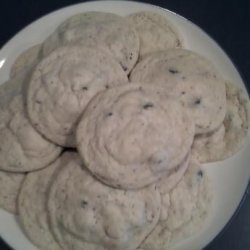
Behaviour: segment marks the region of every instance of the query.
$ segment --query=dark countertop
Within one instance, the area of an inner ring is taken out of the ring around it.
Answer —
[[[223,48],[237,66],[247,85],[248,92],[250,89],[250,29],[250,1],[246,0],[234,0],[236,1],[224,0],[217,1],[209,0],[152,0],[146,0],[140,2],[146,2],[161,6],[173,11],[187,18],[202,28],[217,41],[219,45]],[[0,11],[0,47],[5,43],[17,32],[24,27],[45,14],[62,7],[85,1],[67,0],[2,0]],[[229,225],[220,236],[215,239],[205,250],[250,250],[250,196],[246,195],[245,200],[239,211],[234,217]],[[0,238],[0,250],[11,250],[9,249]]]

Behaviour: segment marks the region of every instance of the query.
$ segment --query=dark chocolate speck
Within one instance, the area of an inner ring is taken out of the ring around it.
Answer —
[[[171,68],[169,68],[169,72],[173,74],[175,74],[179,73],[179,71],[175,69]]]
[[[195,104],[197,105],[201,103],[201,99],[199,98],[197,98],[194,103]]]
[[[143,105],[143,108],[147,110],[147,109],[155,107],[154,106],[154,104],[152,103],[147,103]]]
[[[197,173],[198,176],[202,178],[203,176],[203,171],[201,170],[200,169]]]
[[[81,203],[81,207],[84,208],[88,205],[88,202],[84,200],[82,200]]]
[[[122,65],[123,70],[126,71],[129,69],[127,67]]]

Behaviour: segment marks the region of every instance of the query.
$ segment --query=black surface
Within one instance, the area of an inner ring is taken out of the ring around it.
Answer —
[[[214,1],[208,0],[161,0],[155,1],[151,0],[146,2],[155,4],[171,10],[187,18],[199,26],[215,39],[218,43],[226,52],[237,66],[243,77],[247,85],[248,91],[250,90],[250,29],[250,1],[246,0],[231,1],[223,0]],[[27,25],[45,14],[62,7],[84,1],[64,0],[0,0],[0,47],[10,39],[14,34]],[[250,250],[250,198],[248,194],[244,203],[239,212],[233,219],[231,223],[222,234],[209,245],[206,250]],[[0,250],[11,250],[4,243],[0,240]]]

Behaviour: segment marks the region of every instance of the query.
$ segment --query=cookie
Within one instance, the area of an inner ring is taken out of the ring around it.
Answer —
[[[129,73],[137,61],[139,52],[139,38],[136,31],[133,28],[124,18],[115,14],[102,12],[87,12],[85,13],[77,14],[65,20],[43,43],[43,54],[47,55],[56,48],[71,43],[79,43],[90,44],[94,46],[99,45],[105,46],[119,63],[127,74]]]
[[[80,46],[66,46],[55,50],[47,57],[40,62],[35,69],[30,80],[27,93],[27,108],[29,117],[34,127],[48,139],[59,145],[67,147],[75,147],[75,127],[79,117],[92,97],[102,90],[118,85],[128,83],[127,76],[118,63],[110,56],[101,50]]]
[[[155,228],[144,241],[140,247],[144,250],[164,250],[174,246],[181,240],[186,239],[199,231],[204,225],[211,207],[210,205],[212,197],[208,178],[204,170],[202,170],[198,162],[192,159],[186,172],[182,180],[177,185],[177,186],[168,193],[161,193],[161,197],[164,202],[162,205],[163,211],[167,212],[166,216],[161,216],[159,222]]]
[[[19,221],[22,228],[32,243],[33,242],[39,249],[48,250],[57,250],[61,249],[54,238],[49,228],[48,213],[47,205],[49,189],[51,184],[54,180],[54,177],[61,168],[70,158],[72,153],[65,153],[46,168],[41,170],[29,173],[26,177],[21,187],[18,199],[18,203]]]
[[[25,173],[15,173],[3,171],[0,171],[0,208],[2,208],[13,214],[17,214],[17,205],[16,207],[17,201],[17,197],[22,183],[25,177]]]
[[[156,85],[163,84],[167,90],[179,100],[180,100],[183,105],[189,109],[196,125],[196,134],[208,133],[218,128],[224,119],[226,111],[226,97],[225,82],[218,71],[211,62],[194,52],[182,49],[169,49],[169,50],[152,53],[140,61],[133,70],[130,77],[131,81],[137,81]]]
[[[144,189],[129,191],[114,189],[103,184],[94,178],[83,165],[81,160],[76,153],[75,156],[70,158],[65,164],[54,180],[50,190],[48,205],[50,222],[52,231],[63,249],[85,249],[92,250],[96,249],[115,250],[128,250],[136,249],[143,240],[154,228],[159,218],[161,202],[160,195],[155,186],[151,186]]]
[[[139,36],[140,40],[140,49],[139,53],[140,57],[144,56],[146,54],[161,50],[164,50],[174,48],[178,48],[183,47],[183,40],[178,31],[176,26],[175,28],[170,21],[164,16],[154,12],[146,11],[134,13],[126,17],[131,25],[135,28]]]
[[[5,143],[0,144],[0,169],[13,172],[23,172],[36,170],[46,166],[57,158],[63,149],[57,146],[43,138],[31,125],[24,109],[24,104],[22,94],[22,89],[23,83],[19,80],[25,80],[24,76],[20,77],[18,76],[0,86],[0,97],[5,96],[0,102],[0,140]]]
[[[161,176],[176,167],[180,164],[189,151],[193,140],[194,132],[194,125],[192,120],[186,110],[181,106],[179,102],[171,98],[161,97],[164,89],[133,83],[128,85],[116,87],[105,91],[94,97],[87,107],[80,120],[78,125],[76,134],[77,138],[77,148],[85,163],[87,168],[99,179],[108,185],[119,188],[128,189],[134,189],[143,187],[157,181]]]
[[[223,160],[230,157],[236,153],[243,147],[245,143],[247,138],[250,121],[250,113],[249,98],[245,92],[240,88],[228,82],[226,84],[227,105],[227,109],[225,118],[222,125],[215,131],[210,133],[196,136],[192,147],[192,151],[200,162],[211,162],[216,161]]]
[[[11,67],[10,74],[10,78],[12,78],[19,74],[22,71],[31,65],[36,64],[39,60],[41,56],[40,54],[41,44],[37,44],[39,45],[35,45],[29,48],[23,52],[17,57],[15,61]]]

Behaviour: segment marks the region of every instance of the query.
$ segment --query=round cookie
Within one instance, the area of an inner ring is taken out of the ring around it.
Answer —
[[[177,186],[168,193],[161,193],[162,202],[162,209],[167,212],[166,216],[161,216],[159,222],[155,228],[144,241],[140,247],[144,250],[164,250],[174,246],[177,243],[189,237],[200,230],[204,225],[210,209],[211,197],[211,193],[208,179],[205,172],[201,168],[200,164],[192,159],[186,172],[182,180],[177,185]]]
[[[54,180],[50,190],[48,205],[50,222],[52,231],[63,249],[94,250],[129,250],[136,249],[143,240],[154,228],[159,218],[161,202],[159,193],[154,185],[143,189],[132,191],[127,191],[118,189],[114,189],[103,184],[94,178],[83,165],[76,153],[63,167]]]
[[[0,140],[5,143],[0,144],[0,169],[13,172],[23,172],[36,170],[46,166],[58,157],[62,150],[62,148],[55,145],[45,139],[33,128],[27,119],[22,96],[22,87],[24,83],[19,80],[25,80],[24,76],[18,76],[0,86],[0,97],[5,96],[0,102]]]
[[[183,40],[177,30],[165,16],[156,13],[148,11],[144,11],[140,12],[134,13],[126,17],[129,22],[136,30],[140,39],[140,58],[146,54],[161,50],[166,50],[166,49],[182,47],[183,45]]]
[[[65,153],[60,157],[53,163],[46,168],[41,170],[29,173],[26,177],[21,187],[18,199],[18,203],[19,221],[22,228],[28,237],[39,249],[48,250],[57,250],[61,249],[54,238],[49,228],[48,213],[47,205],[49,190],[51,183],[53,183],[55,177],[60,170],[63,165],[70,160],[71,156],[74,157],[75,153]]]
[[[162,97],[163,89],[134,83],[128,85],[116,87],[105,91],[94,97],[86,109],[81,118],[78,125],[76,134],[77,138],[77,147],[87,167],[95,176],[108,185],[119,188],[128,189],[135,189],[143,187],[157,181],[162,175],[167,173],[179,165],[190,150],[194,134],[194,125],[192,120],[186,110],[181,106],[179,102],[171,98]]]
[[[183,105],[189,109],[196,125],[196,134],[207,133],[212,131],[218,128],[224,119],[226,111],[226,97],[225,82],[211,62],[194,52],[182,49],[169,49],[169,50],[152,53],[144,58],[136,66],[133,70],[130,77],[131,81],[137,81],[157,85],[157,84],[164,85],[168,92],[175,96],[180,100]]]
[[[127,76],[118,63],[110,56],[100,49],[96,49],[80,46],[68,46],[57,49],[39,63],[35,69],[30,80],[27,96],[27,104],[28,114],[34,127],[48,139],[59,145],[67,147],[75,147],[75,127],[79,117],[92,97],[102,90],[118,85],[128,83]]]
[[[241,149],[244,145],[247,138],[250,121],[250,111],[249,98],[243,90],[236,86],[228,82],[226,84],[227,105],[227,109],[225,118],[222,125],[215,131],[207,134],[198,135],[196,136],[192,147],[192,151],[200,162],[211,162],[216,161],[223,160],[233,155]]]
[[[16,207],[17,201],[17,197],[22,183],[25,177],[25,173],[15,173],[3,171],[0,171],[0,208],[2,208],[13,214],[17,214],[17,205]]]
[[[122,17],[111,13],[99,12],[87,12],[72,16],[66,20],[44,41],[43,48],[43,54],[47,55],[56,48],[71,43],[80,43],[89,44],[94,46],[98,45],[105,46],[119,63],[127,74],[129,73],[137,61],[139,52],[139,38],[136,32],[130,24]]]
[[[29,48],[20,54],[16,59],[11,68],[10,73],[10,77],[12,78],[19,74],[22,71],[27,69],[31,65],[33,65],[37,63],[41,56],[40,54],[41,44],[37,44],[39,45],[35,45]]]

